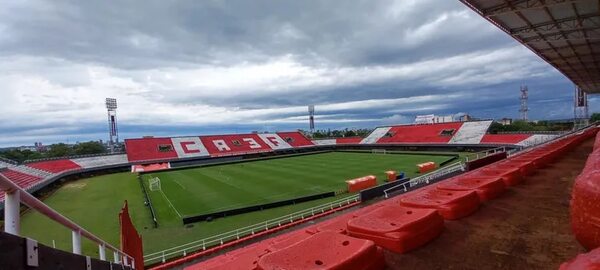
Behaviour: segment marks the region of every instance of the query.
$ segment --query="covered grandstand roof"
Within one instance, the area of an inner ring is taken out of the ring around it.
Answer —
[[[600,0],[459,0],[533,51],[556,68],[586,92],[591,93],[600,93]]]

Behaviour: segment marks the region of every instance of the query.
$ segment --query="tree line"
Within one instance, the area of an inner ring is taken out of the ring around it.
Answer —
[[[107,152],[107,151],[104,145],[98,142],[91,141],[76,144],[74,145],[69,145],[62,143],[54,144],[46,146],[47,150],[42,152],[32,151],[27,149],[23,150],[17,149],[11,149],[3,151],[0,151],[0,157],[10,159],[22,163],[22,161],[49,158],[53,158],[79,155],[102,154]]]
[[[329,129],[325,130],[317,130],[312,134],[312,138],[315,139],[331,138],[354,137],[358,136],[361,137],[365,137],[373,130],[371,129],[357,129],[355,130],[347,129],[348,128],[341,130],[333,130]]]
[[[521,120],[517,120],[508,125],[503,125],[497,122],[493,122],[489,129],[489,133],[495,134],[501,132],[523,132],[530,131],[534,132],[539,131],[567,131],[572,130],[573,126],[573,122],[557,122],[545,121],[529,122]]]

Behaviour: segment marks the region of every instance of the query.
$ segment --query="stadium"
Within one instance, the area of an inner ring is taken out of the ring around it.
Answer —
[[[600,142],[599,127],[586,117],[575,120],[572,130],[560,132],[491,133],[492,119],[440,119],[428,115],[417,117],[416,123],[373,126],[367,135],[331,138],[312,138],[310,132],[295,130],[265,132],[215,133],[204,135],[130,137],[123,140],[123,152],[113,148],[118,140],[116,99],[106,98],[111,154],[69,156],[20,162],[0,157],[0,205],[3,211],[3,230],[0,242],[0,269],[407,269],[597,269],[600,265],[600,175],[597,170]],[[599,47],[600,2],[593,0],[559,1],[508,0],[502,1],[461,0],[467,10],[481,16],[566,76],[578,89],[574,107],[583,103],[587,114],[587,95],[600,92]],[[309,106],[309,127],[314,130],[314,107]]]

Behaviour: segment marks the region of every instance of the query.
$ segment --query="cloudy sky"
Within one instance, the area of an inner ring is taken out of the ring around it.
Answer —
[[[519,85],[528,84],[530,91],[530,119],[572,118],[572,84],[563,76],[532,53],[457,1],[438,0],[326,1],[237,0],[175,1],[121,1],[117,4],[109,4],[104,1],[0,1],[0,146],[75,141],[106,138],[106,115],[103,98],[114,97],[119,101],[118,115],[121,138],[149,135],[189,135],[260,130],[291,130],[307,127],[306,104],[316,104],[317,128],[353,128],[412,122],[416,114],[450,114],[465,112],[480,118],[518,117]]]

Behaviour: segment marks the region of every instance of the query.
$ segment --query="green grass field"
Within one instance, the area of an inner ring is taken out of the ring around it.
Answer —
[[[145,182],[152,177],[159,177],[161,185],[161,191],[148,191],[154,205],[161,214],[170,215],[163,208],[170,206],[171,212],[180,218],[183,217],[278,201],[325,192],[345,190],[346,186],[345,180],[371,174],[375,174],[381,183],[385,178],[384,170],[395,170],[404,171],[410,174],[415,170],[415,164],[426,161],[434,161],[438,163],[447,160],[449,156],[395,155],[386,155],[366,153],[342,152],[327,153],[233,164],[148,174],[144,176]]]
[[[415,164],[427,161],[443,162],[451,157],[445,156],[332,152],[320,154],[247,162],[156,173],[151,175],[161,178],[161,188],[165,195],[156,191],[148,191],[157,213],[159,228],[153,228],[149,210],[144,204],[144,197],[135,174],[120,173],[79,180],[64,185],[45,200],[47,204],[102,238],[118,246],[118,213],[124,201],[128,199],[132,218],[143,238],[145,253],[154,252],[220,233],[246,226],[335,200],[340,196],[218,219],[211,222],[201,222],[184,227],[180,218],[165,198],[169,200],[181,215],[195,214],[286,199],[328,191],[336,191],[345,188],[345,180],[375,173],[380,183],[385,179],[384,171],[391,169],[403,171],[410,177],[417,176]],[[52,221],[34,212],[28,212],[22,216],[22,234],[50,246],[55,243],[58,248],[71,250],[71,233]],[[84,240],[84,254],[97,256],[98,247]]]

